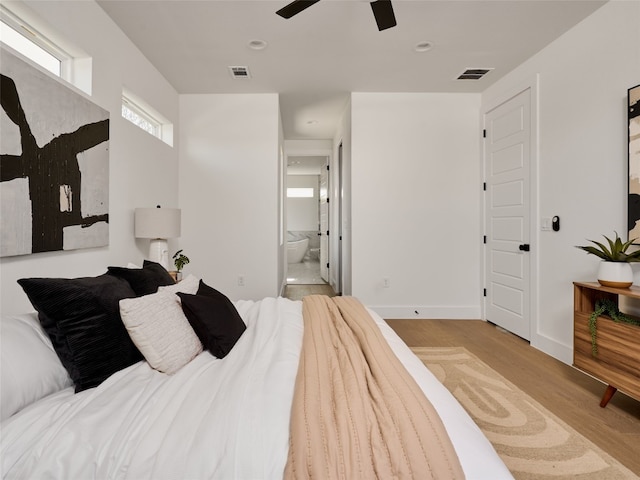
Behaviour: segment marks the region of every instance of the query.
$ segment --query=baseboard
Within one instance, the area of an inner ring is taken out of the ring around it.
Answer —
[[[452,306],[383,306],[367,305],[384,319],[459,319],[463,320],[476,319],[481,319],[480,307],[472,306],[468,307]]]
[[[558,360],[568,365],[573,365],[573,345],[568,346],[548,337],[538,334],[534,334],[531,339],[530,344],[533,347]]]

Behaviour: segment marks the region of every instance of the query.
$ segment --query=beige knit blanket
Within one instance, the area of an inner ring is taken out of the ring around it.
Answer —
[[[289,454],[284,479],[352,480],[359,479],[463,479],[464,475],[457,456],[440,418],[419,387],[392,351],[375,322],[361,303],[353,297],[328,297],[316,295],[303,298],[304,331],[303,345],[296,382],[292,411]]]

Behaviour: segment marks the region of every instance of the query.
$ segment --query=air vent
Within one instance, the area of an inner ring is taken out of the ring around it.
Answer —
[[[229,70],[232,77],[238,79],[246,79],[251,78],[251,76],[248,67],[244,66],[228,66]]]
[[[472,69],[467,69],[458,76],[457,79],[462,80],[479,80],[485,75],[493,69],[486,69],[474,68]]]

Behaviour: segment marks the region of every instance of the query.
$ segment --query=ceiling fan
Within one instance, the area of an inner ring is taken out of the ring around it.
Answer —
[[[370,2],[371,7],[379,30],[380,31],[396,26],[396,21],[392,5],[390,0],[375,0]],[[286,19],[290,18],[306,9],[319,1],[320,0],[295,0],[276,12],[277,14]]]

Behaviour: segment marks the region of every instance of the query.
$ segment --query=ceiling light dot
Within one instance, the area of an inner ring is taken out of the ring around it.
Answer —
[[[429,51],[432,47],[433,46],[430,42],[426,41],[422,41],[415,45],[414,50],[417,52],[424,52]]]
[[[255,39],[257,40],[252,40],[248,42],[248,47],[254,50],[262,50],[266,48],[268,43],[262,40],[261,40]]]

